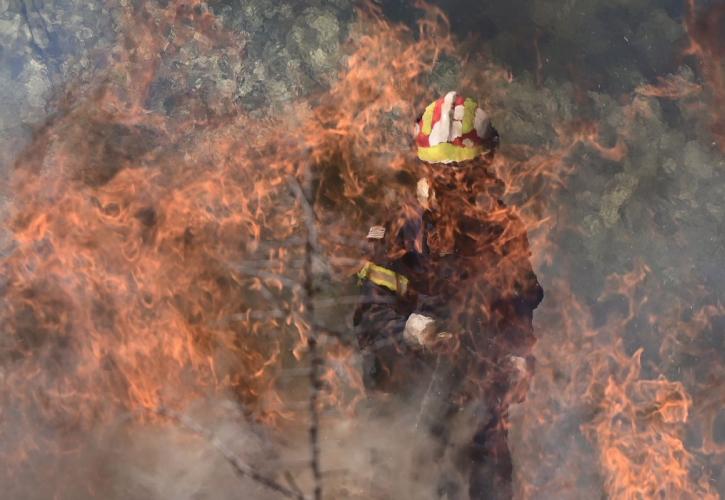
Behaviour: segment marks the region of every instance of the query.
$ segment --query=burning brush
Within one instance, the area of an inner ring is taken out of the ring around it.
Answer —
[[[478,56],[462,64],[458,91],[440,95],[430,77],[468,47],[451,34],[442,10],[420,1],[417,30],[389,22],[376,2],[360,7],[347,45],[337,45],[343,19],[318,6],[297,9],[292,1],[274,10],[292,26],[283,48],[242,37],[214,12],[226,12],[258,28],[271,10],[225,2],[118,2],[120,33],[99,75],[59,96],[56,110],[14,163],[10,224],[12,248],[2,257],[0,367],[0,483],[7,498],[251,498],[256,499],[519,498],[609,496],[615,498],[714,497],[702,455],[721,456],[722,442],[705,429],[700,451],[685,439],[700,425],[713,430],[719,420],[718,372],[679,377],[653,369],[652,354],[676,352],[672,346],[716,329],[723,308],[694,295],[687,307],[668,296],[642,293],[652,269],[644,264],[600,280],[603,291],[585,299],[566,280],[583,272],[567,260],[562,241],[583,233],[588,253],[619,220],[621,209],[641,184],[631,172],[619,172],[603,194],[576,187],[576,201],[603,198],[586,228],[569,225],[573,211],[558,198],[580,159],[607,173],[636,150],[633,138],[658,113],[655,98],[692,99],[703,89],[688,73],[639,88],[628,105],[597,95],[616,127],[558,122],[557,105],[569,119],[576,102],[568,91],[528,84]],[[709,24],[692,19],[693,53],[720,53]],[[641,347],[629,333],[644,324],[660,343]],[[269,107],[250,110],[264,83]],[[673,305],[669,316],[660,315],[651,296]],[[517,131],[535,130],[527,144],[512,144]],[[346,51],[343,70],[333,78],[337,51]],[[422,108],[412,142],[407,127]],[[318,92],[293,100],[294,88]],[[487,110],[503,132],[504,149]],[[720,64],[705,71],[716,82]],[[326,47],[307,51],[310,38]],[[290,51],[301,56],[286,64]]]

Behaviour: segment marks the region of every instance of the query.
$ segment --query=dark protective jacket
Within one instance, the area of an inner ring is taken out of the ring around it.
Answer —
[[[504,499],[510,485],[498,484],[510,477],[510,462],[502,418],[510,401],[520,399],[520,395],[511,395],[522,364],[511,361],[518,358],[531,370],[533,366],[530,354],[534,342],[532,314],[544,295],[530,264],[529,245],[524,224],[501,200],[503,185],[479,162],[456,167],[434,166],[424,175],[430,190],[428,197],[419,196],[413,191],[402,194],[399,212],[383,223],[386,229],[384,239],[370,240],[370,261],[404,276],[408,283],[405,293],[396,292],[367,280],[362,280],[363,293],[354,315],[356,337],[363,353],[364,377],[367,390],[390,392],[404,399],[424,398],[423,393],[436,383],[436,401],[422,411],[431,431],[445,434],[446,416],[472,402],[484,402],[488,409],[470,449],[471,460],[492,473],[483,474],[471,473],[470,498],[491,498],[475,491],[490,491],[493,481]],[[412,312],[434,318],[437,331],[448,333],[441,341],[425,347],[412,345],[403,336],[406,320]]]

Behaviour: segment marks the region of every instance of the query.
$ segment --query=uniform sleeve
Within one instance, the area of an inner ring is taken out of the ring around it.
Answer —
[[[406,293],[398,293],[365,278],[361,282],[360,294],[353,318],[354,333],[362,353],[364,381],[367,388],[381,390],[392,390],[392,387],[402,383],[407,376],[406,372],[419,374],[420,370],[402,366],[409,362],[417,362],[415,356],[405,355],[410,348],[404,340],[404,331],[406,322],[410,314],[416,310],[417,299],[418,295],[410,284]],[[385,224],[385,237],[368,239],[368,258],[370,262],[407,278],[410,277],[411,266],[417,258],[416,239],[420,239],[420,224],[414,216],[410,217],[411,212],[405,210]]]

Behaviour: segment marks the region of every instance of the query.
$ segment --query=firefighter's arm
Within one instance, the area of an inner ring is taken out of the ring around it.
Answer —
[[[368,282],[381,289],[385,289],[396,294],[398,299],[414,304],[419,302],[418,295],[411,285],[408,277],[385,266],[377,263],[385,260],[382,256],[386,254],[390,236],[385,226],[371,226],[366,237],[371,247],[370,251],[371,259],[366,261],[357,273],[358,283],[362,284]],[[440,326],[430,312],[416,309],[405,317],[405,325],[403,331],[403,338],[408,345],[415,348],[430,348],[448,335],[440,330]],[[404,239],[406,226],[401,229]]]

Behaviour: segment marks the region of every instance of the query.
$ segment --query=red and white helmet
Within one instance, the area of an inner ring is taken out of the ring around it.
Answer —
[[[459,162],[473,159],[492,148],[498,136],[487,115],[478,105],[475,99],[459,97],[455,91],[452,91],[428,105],[416,124],[415,131],[418,157],[424,161],[432,163],[444,163]]]

